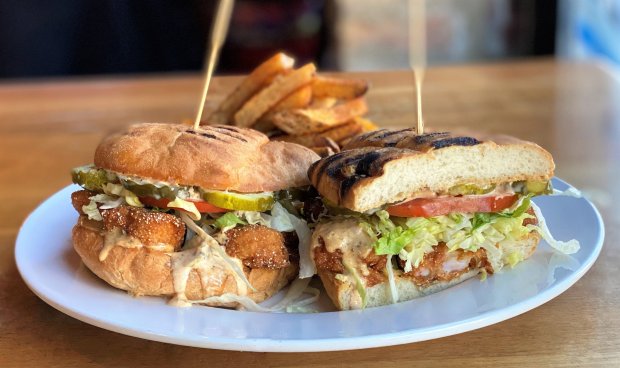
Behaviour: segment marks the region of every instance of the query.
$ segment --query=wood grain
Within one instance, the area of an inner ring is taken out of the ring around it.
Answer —
[[[295,354],[245,353],[190,348],[153,342],[125,336],[94,327],[71,318],[48,306],[29,291],[17,272],[14,260],[14,243],[20,223],[37,204],[70,182],[68,173],[71,167],[91,162],[96,143],[108,132],[138,121],[179,121],[192,118],[201,84],[199,76],[160,76],[141,78],[9,83],[0,87],[0,367],[42,366],[57,367],[152,366],[338,367],[433,366],[531,367],[536,366],[578,367],[585,366],[620,366],[620,284],[616,280],[619,266],[620,204],[620,103],[620,86],[603,70],[592,64],[559,63],[551,60],[534,60],[514,63],[433,68],[427,71],[424,86],[424,113],[427,128],[444,129],[467,127],[507,133],[538,142],[552,152],[557,163],[557,175],[585,190],[603,213],[607,230],[605,246],[599,259],[585,277],[563,294],[543,306],[507,321],[472,332],[421,343],[349,352]],[[368,98],[371,119],[383,126],[414,126],[415,120],[413,81],[409,71],[348,74],[372,82]],[[239,81],[236,77],[214,78],[207,107],[211,108]]]

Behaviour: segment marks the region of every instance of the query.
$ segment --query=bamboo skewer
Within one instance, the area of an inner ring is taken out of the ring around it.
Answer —
[[[210,42],[208,46],[208,55],[206,59],[206,69],[204,79],[204,83],[200,102],[194,123],[194,129],[198,129],[200,124],[213,71],[222,46],[226,38],[228,28],[230,21],[232,11],[234,4],[234,0],[220,0],[218,4],[217,10],[211,30],[210,38]]]
[[[426,65],[426,19],[425,0],[409,0],[409,63],[414,77],[416,94],[417,110],[417,127],[416,132],[419,135],[424,133],[424,122],[422,112],[422,85],[424,77]]]

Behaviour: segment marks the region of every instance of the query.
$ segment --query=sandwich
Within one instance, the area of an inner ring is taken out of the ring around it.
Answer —
[[[320,157],[309,149],[295,144],[269,141],[265,135],[253,130],[231,126],[203,126],[197,129],[184,125],[146,123],[129,126],[125,131],[105,137],[96,150],[93,164],[72,170],[73,181],[84,189],[72,193],[72,204],[80,215],[72,234],[73,246],[85,265],[97,276],[112,286],[132,294],[168,297],[176,305],[203,304],[213,306],[235,307],[256,304],[270,297],[298,275],[300,262],[307,265],[311,260],[300,260],[299,247],[309,248],[310,233],[306,222],[300,218],[300,198],[309,187],[307,168]]]
[[[312,234],[311,253],[314,264],[329,296],[338,309],[344,310],[378,306],[408,300],[442,290],[477,275],[484,278],[508,266],[512,267],[531,256],[542,237],[552,246],[566,253],[575,253],[580,245],[574,240],[567,242],[556,241],[549,233],[539,209],[530,199],[534,196],[552,193],[551,181],[554,171],[554,163],[551,155],[538,145],[506,136],[461,135],[440,132],[417,135],[414,129],[394,130],[382,129],[357,136],[344,146],[342,152],[315,162],[309,169],[310,180],[322,197],[324,212]]]

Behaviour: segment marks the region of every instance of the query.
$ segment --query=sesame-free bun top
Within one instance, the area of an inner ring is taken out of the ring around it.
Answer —
[[[244,193],[274,191],[308,185],[307,171],[310,165],[320,158],[316,153],[300,145],[284,142],[269,141],[267,136],[257,131],[233,126],[202,126],[197,129],[187,125],[158,123],[143,123],[129,126],[126,130],[104,138],[95,151],[94,164],[98,167],[125,175],[186,186],[198,186],[205,189],[234,191]]]
[[[412,198],[422,192],[446,192],[455,185],[474,184],[483,187],[494,184],[525,180],[542,181],[550,180],[553,175],[555,166],[551,155],[538,145],[505,135],[492,135],[473,132],[452,133],[438,132],[417,135],[413,129],[390,130],[382,129],[357,136],[345,145],[340,153],[322,159],[311,166],[308,173],[312,183],[323,197],[340,206],[359,212],[363,212]]]

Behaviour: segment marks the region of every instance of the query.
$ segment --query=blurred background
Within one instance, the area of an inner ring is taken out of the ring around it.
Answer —
[[[54,0],[0,0],[0,79],[113,74],[193,71],[201,69],[212,16],[217,1],[213,0]],[[280,1],[237,0],[227,41],[221,55],[217,74],[231,74],[247,72],[278,50],[284,50],[297,57],[298,62],[315,61],[321,70],[345,70],[350,71],[407,68],[407,0],[296,0]],[[613,39],[620,31],[620,0],[427,0],[428,64],[480,62],[536,56],[571,58],[597,58],[611,65],[620,65],[620,44]]]

